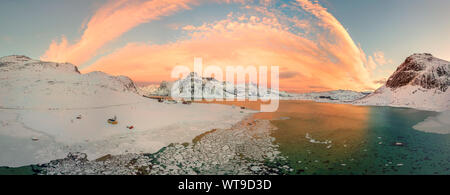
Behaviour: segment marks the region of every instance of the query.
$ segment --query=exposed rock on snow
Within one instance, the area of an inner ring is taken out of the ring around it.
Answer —
[[[80,74],[74,65],[63,63],[44,62],[23,56],[7,56],[0,59],[0,166],[18,166],[48,162],[49,160],[63,158],[70,152],[83,152],[93,159],[109,154],[116,155],[127,153],[152,153],[171,143],[185,142],[190,141],[197,135],[209,130],[212,126],[219,128],[228,128],[254,111],[246,110],[242,114],[239,109],[234,109],[230,106],[207,104],[162,104],[137,94],[134,83],[127,77],[118,77],[99,72]],[[106,120],[117,115],[118,125],[108,124]],[[132,130],[125,127],[134,126]]]
[[[434,57],[430,54],[424,53],[426,54],[415,54],[407,58],[397,69],[391,77],[387,80],[386,87],[394,89],[408,85],[419,86],[425,89],[433,89],[435,88],[443,92],[445,92],[450,84],[449,76],[450,72],[450,62],[445,61]]]
[[[355,102],[355,104],[364,105],[394,106],[403,107],[408,107],[426,110],[442,111],[450,109],[450,90],[447,89],[450,84],[450,62],[433,57],[431,54],[415,54],[410,56],[402,63],[388,80],[386,84],[378,89],[373,93],[362,99]]]
[[[69,153],[66,158],[74,161],[84,162],[88,161],[87,156],[87,155],[83,153],[76,152],[74,153]]]

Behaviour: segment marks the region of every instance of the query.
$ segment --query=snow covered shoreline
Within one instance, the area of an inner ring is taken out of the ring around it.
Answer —
[[[25,56],[8,56],[0,58],[0,166],[6,166],[15,167],[24,165],[46,163],[51,160],[63,158],[70,152],[83,152],[93,159],[109,154],[114,155],[129,153],[152,153],[172,143],[190,142],[195,136],[215,128],[228,128],[254,111],[239,109],[224,105],[190,104],[166,104],[140,96],[132,80],[124,76],[113,76],[100,72],[81,74],[75,65],[64,63],[46,62],[32,59]],[[116,116],[119,124],[109,124],[107,120]]]
[[[32,164],[46,163],[51,160],[65,157],[70,152],[83,152],[93,159],[109,154],[114,155],[129,153],[152,153],[172,143],[191,142],[196,136],[213,128],[228,128],[241,120],[253,111],[247,110],[234,109],[230,106],[220,105],[194,104],[189,105],[177,104],[167,104],[159,103],[154,100],[148,100],[143,103],[93,109],[71,110],[22,110],[0,109],[0,162],[0,166],[9,166],[13,167]],[[106,120],[113,115],[117,116],[119,123],[115,125],[108,124]],[[131,125],[135,126],[131,130],[126,127]],[[77,120],[78,115],[83,117]]]

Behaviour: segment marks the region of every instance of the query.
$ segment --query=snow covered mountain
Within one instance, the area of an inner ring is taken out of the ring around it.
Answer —
[[[247,98],[252,97],[256,97],[260,98],[263,97],[267,98],[271,96],[279,96],[280,99],[285,100],[310,100],[318,102],[336,102],[340,103],[345,102],[351,102],[370,94],[370,92],[359,92],[348,90],[338,90],[321,92],[303,93],[299,94],[273,90],[274,89],[262,89],[265,94],[258,93],[258,86],[252,83],[240,84],[234,84],[227,82],[222,82],[212,78],[202,77],[198,76],[195,72],[191,72],[187,77],[178,80],[174,82],[169,82],[165,81],[161,82],[160,86],[155,88],[153,84],[145,87],[140,87],[139,89],[143,95],[152,96],[170,96],[172,87],[177,84],[181,94],[187,90],[191,97],[218,98],[225,97],[243,97]],[[202,91],[202,90],[206,91],[212,96],[206,97],[199,93],[195,93],[194,91]],[[201,90],[194,90],[194,85],[201,86]],[[226,88],[227,85],[231,88]]]
[[[170,95],[170,91],[173,83],[174,82],[162,81],[159,86],[154,89],[150,90],[146,90],[147,87],[141,87],[140,89],[144,92],[143,95],[150,96],[168,96]]]
[[[389,78],[385,85],[376,90],[375,92],[362,99],[355,102],[355,104],[366,105],[393,106],[404,107],[408,107],[427,110],[432,110],[439,111],[450,110],[450,90],[447,89],[450,85],[450,62],[434,57],[430,54],[425,53],[423,54],[413,54],[406,59]]]
[[[327,102],[344,103],[348,103],[353,101],[364,97],[371,93],[369,92],[360,92],[349,90],[332,90],[334,91],[314,92],[309,93],[293,94],[289,94],[292,96],[287,98],[283,98],[281,99],[296,100],[310,100],[318,102]]]
[[[162,96],[170,96],[171,94],[172,87],[175,86],[179,89],[180,97],[209,98],[246,97],[244,98],[257,97],[266,97],[274,96],[287,97],[291,96],[287,93],[265,88],[261,89],[262,93],[258,92],[258,86],[253,83],[237,84],[233,84],[229,82],[219,81],[214,78],[206,77],[200,77],[196,72],[191,72],[189,75],[182,79],[177,80],[173,82],[168,82],[164,81],[161,83],[159,88],[149,93],[149,95]],[[206,94],[202,94],[203,91]]]
[[[0,58],[0,98],[0,107],[13,108],[67,108],[109,105],[127,102],[136,102],[135,98],[137,90],[134,84],[130,78],[123,76],[111,76],[101,72],[93,72],[86,74],[80,74],[76,66],[68,63],[62,63],[46,62],[35,60],[25,56],[13,55]]]

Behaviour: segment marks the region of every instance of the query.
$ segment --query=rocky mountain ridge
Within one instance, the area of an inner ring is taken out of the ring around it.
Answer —
[[[394,106],[397,107],[407,107],[425,110],[440,111],[450,110],[450,90],[447,89],[450,85],[450,62],[434,57],[430,54],[425,53],[421,54],[414,54],[406,58],[406,59],[389,78],[385,85],[384,85],[371,94],[361,99],[354,102],[354,104],[361,105]]]

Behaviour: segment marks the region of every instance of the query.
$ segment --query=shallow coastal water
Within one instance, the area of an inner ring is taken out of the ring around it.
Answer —
[[[418,131],[411,127],[431,116],[435,116],[439,113],[403,108],[357,106],[341,104],[319,103],[307,101],[280,101],[278,112],[254,114],[254,118],[270,120],[278,129],[270,134],[276,138],[275,142],[279,147],[281,154],[287,157],[288,165],[295,170],[290,174],[450,174],[450,135],[435,134]],[[226,102],[226,104],[232,104],[253,109],[259,109],[259,102]]]

